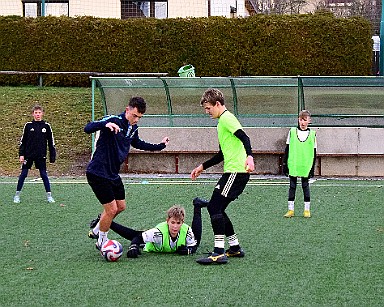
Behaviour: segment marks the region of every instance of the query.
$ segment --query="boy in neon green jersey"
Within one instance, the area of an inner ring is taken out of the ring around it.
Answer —
[[[294,203],[298,177],[301,177],[301,180],[304,197],[304,217],[309,218],[311,217],[310,210],[310,199],[309,178],[314,177],[314,169],[315,165],[317,144],[315,131],[307,128],[311,121],[311,116],[310,112],[306,110],[302,110],[299,114],[298,121],[298,127],[290,129],[287,139],[285,153],[283,163],[283,173],[290,178],[290,182],[288,196],[288,211],[283,217],[289,218],[294,216]]]
[[[205,170],[210,167],[224,161],[224,173],[216,185],[213,193],[207,207],[209,213],[214,234],[214,251],[207,257],[196,260],[200,264],[224,264],[228,262],[228,257],[244,257],[244,252],[241,248],[232,223],[225,211],[230,203],[237,198],[243,191],[250,177],[250,172],[254,171],[254,163],[250,141],[237,118],[226,109],[223,93],[217,89],[207,89],[203,95],[200,102],[205,111],[213,119],[218,119],[217,129],[219,144],[219,152],[209,160],[201,164],[191,172],[191,179],[194,180]],[[225,236],[228,241],[229,247],[225,252]]]
[[[135,230],[117,223],[113,221],[110,228],[112,230],[124,238],[130,240],[131,244],[127,253],[127,258],[137,258],[141,253],[140,246],[144,246],[144,252],[167,253],[177,253],[181,255],[187,255],[195,253],[201,239],[202,229],[201,208],[207,206],[207,202],[199,198],[193,199],[194,213],[191,227],[184,223],[185,215],[185,210],[182,206],[175,205],[167,210],[167,214],[166,221],[160,223],[153,228],[143,231]],[[98,222],[99,217],[94,220],[90,223],[91,228]]]

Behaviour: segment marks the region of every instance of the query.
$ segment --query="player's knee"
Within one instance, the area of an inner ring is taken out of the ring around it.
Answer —
[[[220,209],[219,211],[218,207],[212,206],[208,206],[207,209],[208,212],[211,217],[211,218],[216,215],[221,214]]]
[[[126,209],[126,204],[124,203],[122,204],[118,203],[117,208],[117,214],[118,214]]]
[[[105,213],[108,217],[113,219],[118,213],[118,207],[116,203],[117,202],[114,202],[104,205],[104,209]]]
[[[25,179],[28,175],[28,171],[30,170],[26,169],[22,169],[20,176],[20,178],[24,178]]]
[[[216,213],[218,214],[211,215],[211,220],[212,222],[221,221],[225,218],[224,217],[222,213]]]

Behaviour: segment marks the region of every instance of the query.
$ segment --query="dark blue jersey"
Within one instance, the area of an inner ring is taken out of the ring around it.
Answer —
[[[23,130],[23,134],[20,141],[19,152],[19,156],[24,156],[25,160],[31,159],[36,160],[34,159],[46,158],[47,154],[47,144],[48,146],[50,155],[49,158],[50,162],[55,162],[56,156],[55,142],[50,124],[42,120],[38,122],[34,120],[26,123]]]
[[[89,134],[98,131],[100,131],[92,158],[87,168],[87,172],[97,176],[112,180],[118,179],[120,167],[127,157],[131,146],[138,149],[151,151],[162,150],[167,146],[164,143],[156,144],[147,143],[139,138],[138,130],[138,126],[136,125],[131,126],[125,116],[125,112],[124,112],[117,116],[108,116],[99,121],[90,122],[85,126],[84,131]],[[120,132],[116,133],[105,126],[109,122],[117,124],[120,128]]]

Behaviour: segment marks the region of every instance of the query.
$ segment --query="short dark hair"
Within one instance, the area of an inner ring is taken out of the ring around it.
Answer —
[[[311,113],[307,110],[301,110],[299,114],[299,118],[311,117]]]
[[[220,90],[212,88],[208,88],[204,93],[200,101],[200,104],[203,105],[204,103],[208,103],[212,105],[215,105],[217,101],[220,102],[221,105],[224,105],[224,96],[222,92]]]
[[[132,108],[137,108],[138,112],[142,114],[144,114],[146,111],[146,103],[144,99],[142,97],[136,96],[137,97],[132,97],[129,102],[128,106]]]

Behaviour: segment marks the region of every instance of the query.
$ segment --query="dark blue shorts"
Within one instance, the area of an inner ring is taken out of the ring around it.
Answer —
[[[46,170],[46,158],[38,158],[36,159],[30,158],[26,159],[25,159],[22,165],[22,169],[31,169],[33,165],[34,163],[36,168],[37,169],[42,170]]]
[[[86,174],[87,180],[99,202],[104,205],[113,201],[114,200],[125,200],[125,190],[124,185],[121,178],[115,180],[111,180],[97,176],[87,172]]]

